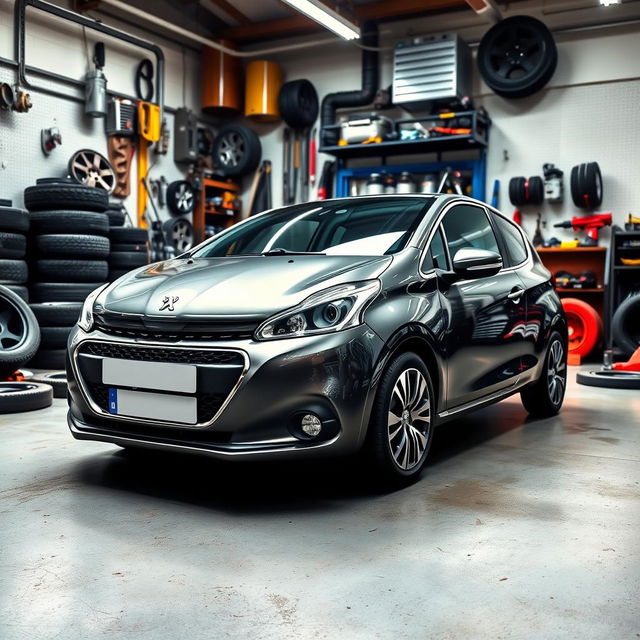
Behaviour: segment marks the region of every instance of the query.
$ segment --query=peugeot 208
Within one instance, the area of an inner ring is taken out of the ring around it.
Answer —
[[[76,439],[107,441],[121,446],[204,453],[223,459],[282,459],[352,454],[363,449],[380,474],[406,481],[417,477],[427,458],[435,427],[449,419],[519,392],[527,412],[543,417],[556,413],[563,402],[566,380],[567,324],[548,272],[518,226],[487,205],[465,197],[446,195],[410,195],[346,198],[290,206],[261,213],[226,230],[179,257],[140,268],[93,292],[87,299],[68,348],[69,426]]]

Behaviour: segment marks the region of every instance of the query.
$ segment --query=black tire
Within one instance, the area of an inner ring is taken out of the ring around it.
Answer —
[[[515,206],[521,206],[527,204],[526,195],[526,190],[525,186],[526,180],[524,177],[512,177],[509,182],[509,196],[511,203]]]
[[[28,270],[27,263],[23,260],[16,260],[2,259],[0,262],[0,284],[25,284],[28,280]]]
[[[14,292],[19,297],[24,301],[28,303],[29,301],[29,292],[26,286],[10,284],[6,284],[2,285]]]
[[[70,277],[79,282],[86,282],[97,283],[105,281],[108,275],[108,265],[107,261],[101,260],[79,260],[65,259],[55,260],[44,259],[35,261],[35,272],[41,279],[50,282],[66,282]]]
[[[629,356],[640,346],[640,294],[626,298],[618,307],[613,316],[611,328],[612,336],[615,343],[618,346]]]
[[[66,361],[66,348],[62,348],[60,349],[40,349],[34,357],[29,362],[29,366],[33,368],[49,370],[61,370],[65,369]]]
[[[302,79],[285,83],[281,89],[278,98],[278,105],[281,117],[289,127],[296,129],[301,129],[310,128],[315,122],[318,116],[319,106],[318,96],[315,87],[309,80]]]
[[[82,303],[78,302],[51,302],[49,303],[37,303],[31,304],[31,309],[41,327],[68,327],[76,323],[80,315],[82,308]]]
[[[110,244],[108,238],[100,236],[73,234],[43,234],[36,237],[36,245],[41,254],[47,255],[75,257],[108,258],[110,251]]]
[[[115,253],[112,253],[109,259],[109,265],[110,269],[120,270],[123,269],[131,269],[148,264],[148,258],[146,253],[138,252],[119,252]]]
[[[252,172],[258,167],[261,157],[261,145],[258,136],[251,130],[242,126],[233,124],[224,126],[220,129],[215,139],[212,157],[218,169],[228,176],[243,176]]]
[[[51,406],[53,399],[53,389],[49,384],[45,384],[29,381],[27,382],[0,382],[0,414],[17,413],[28,411],[42,409]]]
[[[12,200],[1,198],[0,199],[0,207],[12,207]]]
[[[41,337],[41,346],[45,349],[64,349],[66,348],[69,336],[74,327],[69,325],[68,327],[40,327]]]
[[[547,351],[544,360],[543,370],[538,380],[524,388],[521,392],[521,399],[525,409],[532,417],[544,418],[556,415],[561,408],[566,390],[567,368],[567,341],[558,332],[553,332],[549,339]],[[561,350],[559,360],[556,355],[557,344]],[[555,386],[552,384],[555,379]]]
[[[73,234],[107,236],[109,232],[108,217],[103,213],[73,210],[67,210],[53,211],[44,210],[31,212],[31,225],[32,231],[38,234]]]
[[[148,242],[149,238],[148,230],[144,229],[125,227],[117,227],[109,229],[109,237],[111,242],[115,244],[144,244]]]
[[[540,177],[536,176],[531,176],[528,181],[528,204],[541,205],[544,200],[544,186],[543,181]]]
[[[125,224],[126,218],[125,212],[121,209],[109,209],[105,212],[109,219],[109,227],[121,227]]]
[[[146,243],[138,244],[115,244],[111,243],[111,254],[123,252],[136,252],[148,254],[150,249]]]
[[[44,282],[31,283],[30,291],[32,300],[37,303],[58,302],[83,302],[89,294],[101,285],[97,283],[78,283]]]
[[[486,84],[497,94],[507,98],[522,98],[536,93],[550,80],[557,66],[557,48],[552,34],[542,22],[530,16],[513,16],[496,23],[481,39],[477,55],[477,64],[481,75]]]
[[[599,166],[597,162],[581,163],[573,167],[571,171],[570,184],[572,199],[575,205],[580,208],[590,210],[597,208],[602,203],[603,191],[602,177]]]
[[[600,387],[618,389],[640,389],[640,373],[626,371],[604,370],[594,371],[578,372],[576,376],[577,383],[585,386]]]
[[[76,184],[75,180],[69,177],[45,177],[36,179],[36,185],[66,184]]]
[[[187,181],[183,180],[179,180],[170,183],[167,188],[166,199],[167,205],[171,213],[176,216],[187,215],[193,213],[195,202],[195,192],[192,185]]]
[[[0,316],[4,319],[0,325],[0,379],[13,372],[30,360],[37,351],[40,341],[40,333],[38,323],[33,313],[28,306],[17,294],[5,287],[0,286]]]
[[[125,275],[129,273],[129,272],[133,270],[122,269],[116,269],[114,270],[110,270],[109,275],[109,282],[112,282]]]
[[[0,230],[10,232],[24,233],[28,231],[30,222],[29,214],[26,210],[9,207],[0,207]]]
[[[46,384],[50,385],[53,389],[53,394],[54,398],[66,398],[68,387],[66,373],[65,371],[55,371],[53,372],[35,374],[30,380],[31,382]]]
[[[427,457],[433,437],[433,425],[431,421],[435,410],[433,387],[428,370],[423,361],[415,353],[402,353],[390,362],[380,380],[373,405],[366,446],[377,473],[393,483],[407,484],[418,478]],[[404,422],[405,411],[397,403],[401,404],[399,396],[394,395],[394,389],[404,371],[409,373],[413,380],[417,380],[416,370],[425,382],[424,391],[420,394],[419,407],[425,400],[428,417],[426,421],[420,421],[425,441],[422,445],[422,439],[406,439],[404,450],[402,446],[403,436],[414,431],[411,426],[406,426]],[[417,461],[407,469],[397,462],[392,449],[397,442],[397,455],[412,448]],[[397,413],[402,419],[395,425],[388,424],[391,413]],[[418,457],[419,449],[415,448],[419,442],[424,448]],[[396,435],[391,437],[392,431],[397,429]]]
[[[84,210],[98,212],[105,212],[109,207],[109,200],[108,193],[101,189],[77,184],[65,183],[56,183],[52,184],[38,184],[26,188],[24,194],[25,207],[30,211],[53,210]]]
[[[24,258],[26,251],[26,238],[24,234],[13,233],[0,231],[0,259],[20,259]]]

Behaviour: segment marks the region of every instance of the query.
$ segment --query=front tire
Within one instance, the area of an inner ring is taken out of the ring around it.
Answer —
[[[377,471],[387,480],[397,484],[407,484],[417,480],[426,460],[433,437],[433,414],[434,400],[433,387],[428,370],[422,360],[415,353],[404,353],[395,358],[388,366],[381,379],[374,403],[369,429],[369,442],[372,461]]]
[[[521,399],[525,409],[533,417],[546,418],[557,414],[562,405],[566,389],[567,371],[567,347],[566,342],[559,333],[553,332],[549,340],[549,344],[545,358],[543,371],[539,379],[521,392]]]

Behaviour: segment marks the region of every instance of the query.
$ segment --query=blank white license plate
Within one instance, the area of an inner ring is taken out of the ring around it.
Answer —
[[[135,391],[124,389],[109,388],[109,412],[114,415],[152,419],[167,422],[173,422],[187,424],[197,424],[197,401],[196,397],[177,396],[177,395]]]
[[[112,358],[104,358],[102,362],[102,384],[120,387],[130,387],[182,393],[196,393],[196,383],[197,369],[195,365],[140,361]]]

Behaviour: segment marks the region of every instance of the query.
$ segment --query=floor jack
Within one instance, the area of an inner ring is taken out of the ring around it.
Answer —
[[[640,346],[626,362],[612,362],[612,351],[608,350],[604,352],[604,362],[603,366],[600,370],[596,370],[577,373],[577,382],[582,385],[608,388],[631,389],[640,389]]]

